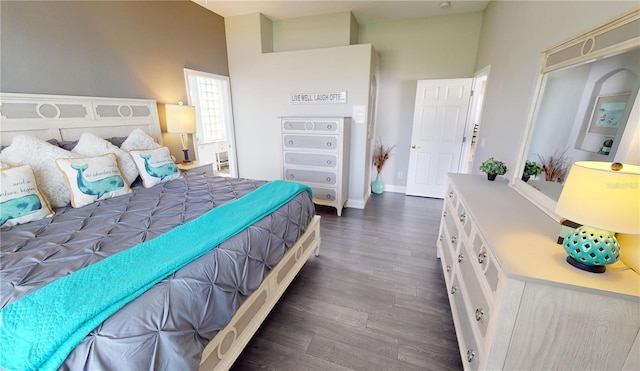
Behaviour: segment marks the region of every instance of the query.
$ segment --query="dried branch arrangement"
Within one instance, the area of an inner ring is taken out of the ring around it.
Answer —
[[[388,160],[395,145],[389,146],[385,146],[380,139],[376,145],[373,156],[373,163],[376,167],[378,173],[381,173],[384,163]]]
[[[563,182],[568,171],[571,161],[566,156],[567,148],[565,150],[559,153],[556,150],[553,155],[550,155],[547,159],[542,155],[538,154],[539,161],[542,167],[542,170],[545,175],[545,180],[555,182]]]

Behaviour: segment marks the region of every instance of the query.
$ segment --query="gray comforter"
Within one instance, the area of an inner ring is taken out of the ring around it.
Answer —
[[[269,270],[280,261],[285,252],[304,232],[315,211],[307,192],[303,192],[278,210],[165,279],[116,313],[91,332],[68,357],[61,369],[81,370],[143,370],[147,369],[176,370],[197,369],[203,348],[227,323],[244,300],[256,290]],[[60,277],[156,236],[197,217],[214,207],[233,200],[259,187],[265,182],[242,179],[190,175],[152,188],[134,187],[134,193],[88,205],[79,209],[67,208],[56,209],[56,216],[0,231],[0,307],[4,306]]]

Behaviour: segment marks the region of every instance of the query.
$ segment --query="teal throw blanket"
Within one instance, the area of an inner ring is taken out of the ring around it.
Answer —
[[[309,188],[298,183],[283,181],[272,181],[233,202],[219,206],[198,218],[151,240],[142,243],[54,281],[5,307],[0,312],[0,368],[7,370],[55,370],[61,365],[69,354],[85,336],[111,315],[155,284],[187,264],[276,210],[303,191],[312,192]]]

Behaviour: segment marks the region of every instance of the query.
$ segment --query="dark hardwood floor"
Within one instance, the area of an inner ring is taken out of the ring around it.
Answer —
[[[337,217],[335,209],[316,206],[317,213],[322,215],[320,257],[312,256],[235,363],[233,370],[424,370],[457,370],[462,368],[440,262],[436,257],[436,242],[443,200],[413,197],[386,191],[383,195],[372,195],[365,210],[345,208],[342,217]]]

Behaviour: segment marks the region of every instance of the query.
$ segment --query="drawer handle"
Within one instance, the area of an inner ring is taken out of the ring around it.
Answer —
[[[439,237],[439,241],[443,241],[444,237],[445,236],[441,234]]]
[[[459,254],[458,257],[458,262],[462,262],[462,261],[464,257],[462,254]]]
[[[454,194],[453,190],[452,192],[451,190],[448,195],[449,195],[449,198],[453,198]]]
[[[332,143],[331,142],[327,142],[327,146],[330,147],[332,146]]]
[[[475,312],[475,317],[476,321],[480,321],[482,318],[484,314],[484,312],[482,308],[477,308]]]
[[[451,265],[447,265],[446,268],[446,272],[450,272],[452,268],[452,267]]]
[[[484,261],[487,256],[486,252],[483,252],[478,255],[478,262],[479,264],[483,264]]]
[[[457,240],[457,236],[453,236],[452,238],[451,236],[451,243],[454,244],[455,244]]]
[[[457,289],[457,287],[456,286],[452,286],[450,290],[450,292],[452,295],[456,293]]]
[[[327,194],[326,197],[327,199],[331,199],[331,194]]]
[[[293,141],[291,140],[290,139],[288,143],[291,145],[293,144]]]
[[[460,222],[463,223],[465,222],[466,218],[466,214],[464,213],[460,215],[459,218]]]
[[[468,350],[467,353],[467,361],[470,362],[474,359],[475,355],[475,352],[472,350]]]
[[[326,181],[329,182],[331,181],[331,177],[326,177]]]
[[[327,129],[332,129],[332,125],[331,124],[327,124]]]
[[[332,162],[331,160],[327,160],[326,162],[329,166],[330,164],[331,166]]]
[[[294,174],[290,174],[289,177],[291,179],[295,178],[294,177]]]
[[[444,217],[446,217],[448,215],[447,211],[444,211],[443,216]]]

